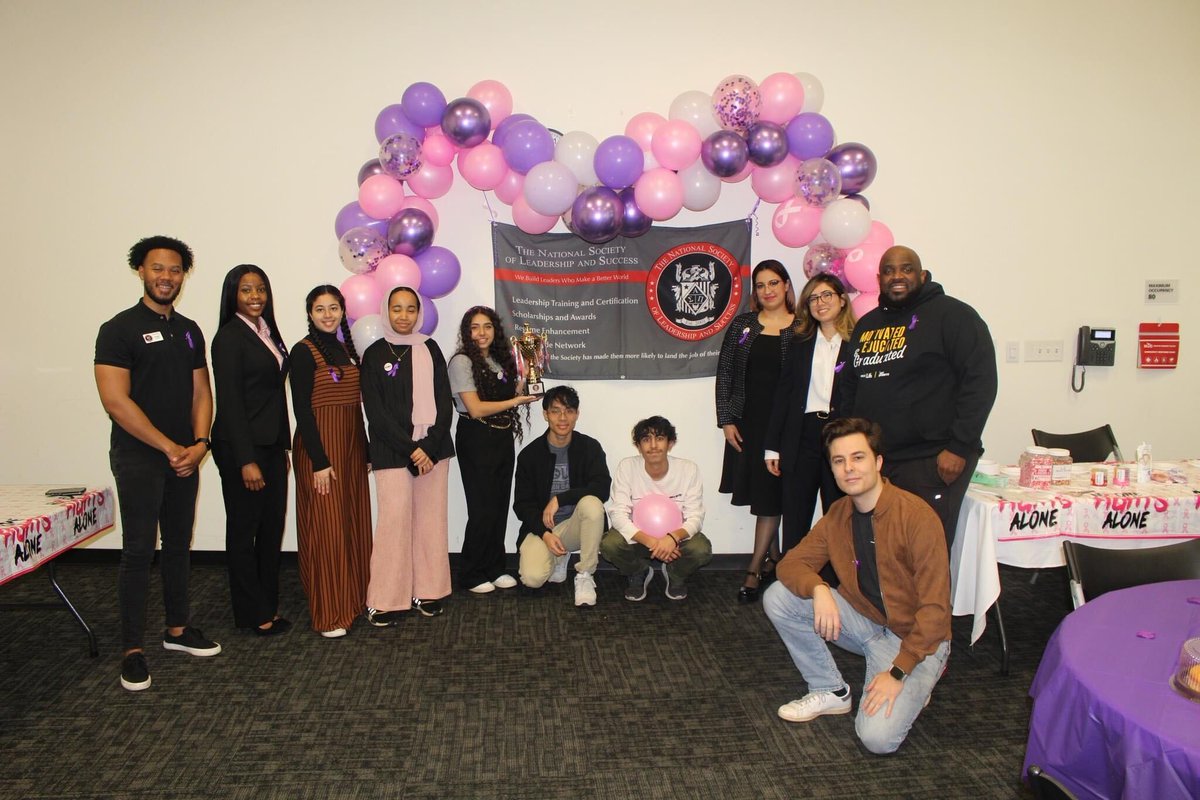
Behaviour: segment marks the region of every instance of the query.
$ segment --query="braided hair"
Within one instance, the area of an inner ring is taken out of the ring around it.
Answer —
[[[489,307],[478,305],[470,308],[463,315],[459,328],[459,344],[456,354],[463,354],[470,360],[473,380],[481,398],[487,400],[507,400],[516,396],[516,385],[517,369],[515,360],[509,347],[503,324],[495,310]],[[480,351],[471,338],[471,324],[474,318],[481,314],[489,318],[494,328],[494,338],[486,354]],[[508,409],[491,416],[511,420],[518,444],[523,440],[524,429],[529,423],[529,407],[524,405],[524,424],[517,408]],[[489,356],[503,371],[504,379],[499,378],[486,361]]]
[[[319,332],[312,319],[311,312],[316,301],[323,295],[329,295],[334,297],[342,309],[342,316],[340,322],[340,329],[345,348],[351,362],[356,367],[359,363],[359,358],[354,344],[345,310],[344,296],[339,289],[331,285],[320,285],[311,290],[306,297],[305,305],[308,322],[308,334],[306,339],[316,347],[328,365],[337,371],[337,377],[339,381],[343,376],[342,368],[334,363],[323,337],[319,336]]]

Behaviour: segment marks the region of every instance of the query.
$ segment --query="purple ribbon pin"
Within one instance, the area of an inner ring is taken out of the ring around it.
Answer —
[[[331,378],[335,383],[340,382],[341,378],[337,371],[331,368],[329,372]]]
[[[740,338],[739,336],[738,344],[741,345],[745,344],[750,332],[750,327],[745,327],[742,332]]]
[[[194,349],[194,344],[191,332],[187,331],[185,334],[185,339],[190,349]]]
[[[908,327],[908,330],[914,330],[918,323],[918,315],[914,314],[911,319],[911,321]]]
[[[834,370],[835,374],[840,373],[844,367],[846,362],[842,361],[837,363]]]
[[[390,362],[384,365],[385,373],[390,377],[394,377],[398,374],[399,362]]]

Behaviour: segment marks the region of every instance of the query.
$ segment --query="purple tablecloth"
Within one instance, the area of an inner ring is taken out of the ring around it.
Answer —
[[[1080,798],[1139,799],[1200,798],[1200,703],[1189,701],[1171,689],[1168,682],[1175,669],[1183,641],[1200,635],[1200,606],[1188,598],[1200,599],[1200,579],[1147,585],[1104,594],[1069,614],[1051,637],[1030,690],[1034,702],[1025,765],[1036,764],[1061,781]]]

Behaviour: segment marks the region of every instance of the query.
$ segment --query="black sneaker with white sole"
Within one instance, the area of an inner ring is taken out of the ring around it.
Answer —
[[[123,688],[130,691],[140,691],[150,687],[152,681],[148,670],[148,666],[143,652],[137,651],[127,655],[123,658],[120,681]]]
[[[189,626],[178,636],[171,635],[169,631],[164,631],[163,649],[185,652],[198,657],[212,657],[223,651],[220,644],[207,639],[199,629]]]
[[[442,614],[444,609],[438,600],[434,599],[424,599],[413,598],[412,603],[414,608],[420,612],[424,617],[432,617]]]
[[[662,571],[666,585],[665,588],[665,594],[668,599],[679,601],[687,598],[687,587],[677,580],[673,583],[668,572],[667,565],[665,562],[662,566]]]
[[[389,627],[397,625],[402,619],[403,612],[398,610],[388,611],[382,611],[372,608],[368,608],[366,615],[368,623],[376,627]]]
[[[628,578],[628,583],[624,593],[625,599],[630,601],[637,602],[644,600],[647,593],[647,588],[653,576],[653,572],[652,567],[647,567],[644,572],[636,573]]]

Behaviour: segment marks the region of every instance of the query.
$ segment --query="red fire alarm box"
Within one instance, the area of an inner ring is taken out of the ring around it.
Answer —
[[[1138,367],[1142,369],[1176,369],[1180,347],[1180,327],[1178,323],[1141,323],[1139,327],[1138,346]]]

